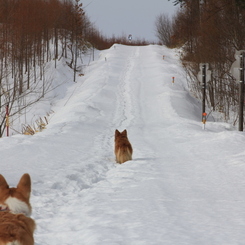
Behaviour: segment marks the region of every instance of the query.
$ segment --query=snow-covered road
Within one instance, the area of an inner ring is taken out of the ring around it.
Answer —
[[[244,151],[245,135],[232,129],[227,123],[208,122],[204,131],[200,119],[201,109],[196,100],[191,97],[186,89],[186,79],[175,50],[170,50],[161,46],[131,47],[116,44],[108,50],[101,52],[100,57],[87,68],[86,75],[82,77],[66,91],[66,97],[57,101],[53,108],[54,113],[46,130],[33,136],[16,135],[8,138],[2,138],[0,143],[1,171],[11,185],[15,185],[22,174],[28,172],[32,176],[33,187],[32,195],[33,217],[38,225],[35,235],[36,245],[178,245],[226,245],[245,244],[245,176]],[[133,160],[120,165],[114,162],[114,129],[122,130],[126,129],[134,150]],[[173,75],[176,83],[171,84]]]

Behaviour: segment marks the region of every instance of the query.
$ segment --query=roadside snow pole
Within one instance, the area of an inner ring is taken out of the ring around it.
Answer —
[[[211,71],[209,70],[208,69],[209,66],[208,63],[200,63],[200,67],[199,65],[200,70],[198,74],[198,79],[200,82],[202,86],[202,96],[203,94],[202,103],[202,117],[203,129],[205,129],[205,127],[207,116],[205,103],[206,97],[206,83],[210,81],[211,77]]]
[[[203,128],[205,131],[206,118],[207,114],[205,111],[202,115]]]
[[[231,67],[231,72],[233,76],[239,84],[239,129],[237,130],[242,131],[243,131],[243,123],[244,119],[243,118],[244,100],[244,80],[245,58],[245,50],[240,50],[235,52],[235,60]]]
[[[7,132],[6,130],[7,134],[6,132],[8,138],[9,134],[9,106],[7,103],[6,108],[6,128]]]

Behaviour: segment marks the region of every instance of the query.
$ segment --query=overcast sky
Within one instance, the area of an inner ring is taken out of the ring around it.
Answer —
[[[137,38],[144,39],[148,41],[157,41],[155,34],[155,19],[159,14],[166,13],[170,16],[175,12],[176,12],[178,7],[173,7],[173,1],[163,0],[81,0],[84,10],[92,23],[94,23],[98,30],[108,37],[111,37],[112,35],[119,36],[131,34],[135,40]]]

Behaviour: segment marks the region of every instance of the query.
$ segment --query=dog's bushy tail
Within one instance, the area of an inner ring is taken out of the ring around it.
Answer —
[[[132,160],[132,153],[128,147],[120,147],[118,151],[118,155],[117,159],[119,163],[123,163],[127,161]]]

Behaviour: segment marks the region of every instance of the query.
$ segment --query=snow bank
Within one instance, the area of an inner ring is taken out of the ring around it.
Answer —
[[[69,245],[73,244],[96,245],[112,245],[207,244],[244,244],[245,213],[244,208],[245,196],[244,133],[234,131],[226,124],[207,122],[206,130],[202,130],[200,105],[188,93],[184,74],[175,51],[159,46],[133,47],[114,45],[111,49],[101,52],[100,57],[87,68],[85,76],[68,88],[64,97],[57,98],[52,106],[53,114],[46,130],[33,136],[18,135],[1,139],[1,172],[11,185],[15,185],[24,172],[31,173],[33,189],[31,202],[33,206],[33,216],[37,224],[35,239],[37,245]],[[123,130],[128,129],[128,136],[134,149],[133,160],[120,165],[115,163],[113,150],[115,129]],[[176,83],[171,84],[173,75]],[[70,77],[68,73],[61,77]]]

